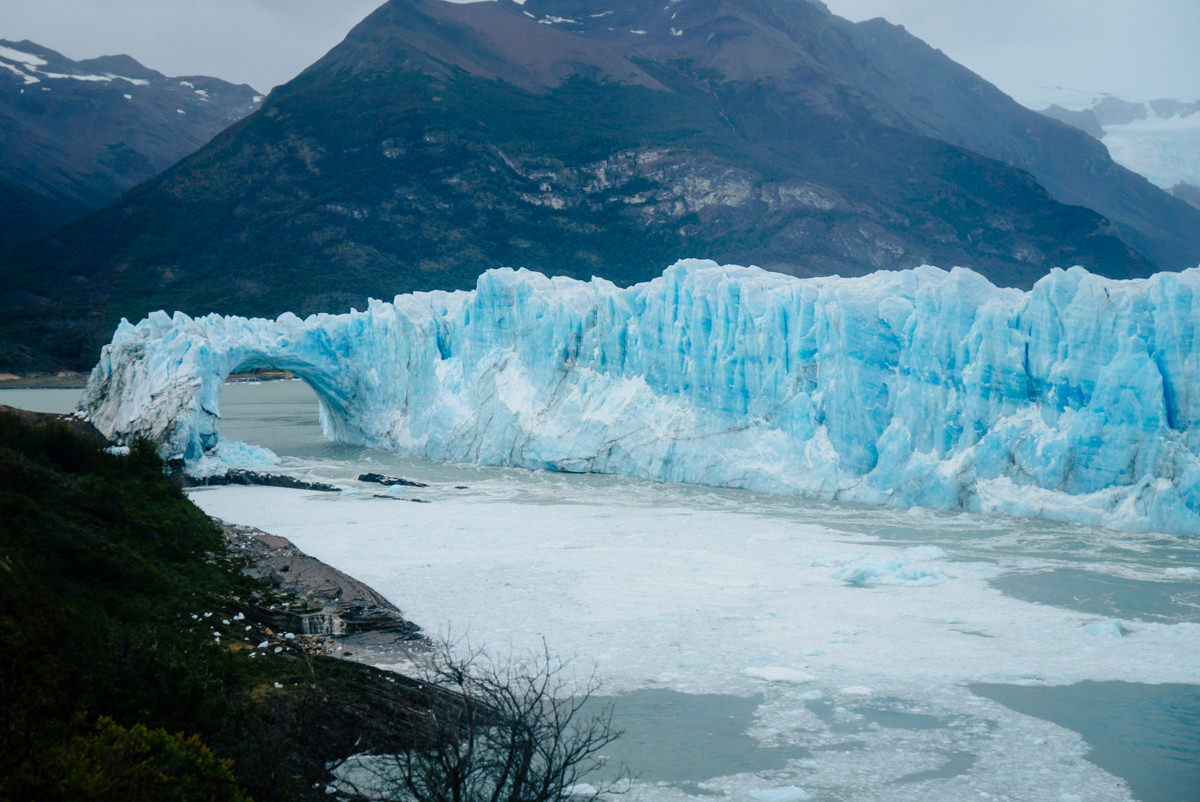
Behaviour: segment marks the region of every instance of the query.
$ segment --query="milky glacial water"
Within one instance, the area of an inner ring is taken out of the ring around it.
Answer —
[[[20,409],[59,414],[69,413],[75,408],[82,394],[82,389],[74,388],[21,388],[0,390],[0,404]]]
[[[276,488],[229,487],[194,490],[192,499],[209,513],[287,536],[308,552],[372,584],[432,634],[449,633],[499,653],[537,650],[543,641],[575,671],[596,674],[628,735],[609,754],[640,777],[628,798],[763,800],[1200,800],[1196,730],[1200,707],[1199,559],[1194,539],[1014,519],[880,509],[718,489],[658,484],[615,477],[543,473],[431,462],[324,440],[316,424],[316,400],[301,382],[228,385],[221,396],[222,436],[267,446],[284,458],[278,470],[334,482],[342,493],[314,493]],[[426,482],[429,488],[387,489],[355,479],[368,470]]]

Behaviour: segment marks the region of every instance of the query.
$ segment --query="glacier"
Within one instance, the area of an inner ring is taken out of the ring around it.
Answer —
[[[1200,534],[1200,268],[1127,282],[1101,278],[1079,267],[1053,270],[1028,292],[997,287],[969,269],[926,267],[854,277],[795,278],[754,268],[683,259],[652,281],[622,289],[598,277],[588,282],[505,268],[483,273],[473,291],[412,293],[345,314],[267,319],[157,312],[135,325],[122,321],[92,372],[77,412],[119,443],[147,436],[165,456],[195,464],[220,443],[218,398],[225,379],[233,371],[270,367],[293,372],[316,391],[323,433],[332,439],[443,460],[572,472],[597,472],[896,506],[1042,517],[1132,530]]]

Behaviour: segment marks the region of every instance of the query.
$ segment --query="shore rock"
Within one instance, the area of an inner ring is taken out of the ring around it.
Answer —
[[[423,648],[425,640],[420,627],[404,618],[399,609],[368,585],[306,554],[287,539],[258,529],[216,520],[225,535],[230,557],[246,560],[243,572],[267,580],[296,599],[287,608],[258,610],[276,632],[293,632],[326,654],[337,655],[349,652],[364,658],[392,659],[405,656]]]

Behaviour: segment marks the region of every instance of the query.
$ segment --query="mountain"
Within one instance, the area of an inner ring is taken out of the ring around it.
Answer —
[[[924,267],[863,277],[798,279],[755,269],[685,259],[654,280],[626,288],[502,268],[481,275],[473,292],[411,294],[350,314],[270,319],[156,314],[136,325],[122,324],[90,379],[78,412],[104,434],[121,442],[147,437],[169,458],[243,465],[248,448],[219,441],[221,387],[232,370],[269,366],[287,369],[310,384],[320,402],[322,427],[330,439],[434,459],[571,472],[604,473],[860,502],[1034,516],[1133,530],[1200,534],[1200,454],[1195,450],[1200,391],[1200,269],[1130,281],[1104,280],[1080,268],[1053,271],[1028,292],[997,288],[970,270]]]
[[[95,215],[62,230],[5,268],[1,362],[39,361],[89,366],[121,315],[135,318],[159,307],[256,315],[335,310],[413,289],[470,287],[483,270],[503,264],[626,283],[647,279],[679,257],[703,256],[803,275],[867,272],[926,263],[971,266],[1003,285],[1029,286],[1052,266],[1081,263],[1102,274],[1124,277],[1200,263],[1200,214],[1113,163],[1095,140],[1025,108],[903,30],[879,20],[855,25],[806,0],[684,0],[656,5],[627,0],[526,0],[462,5],[433,0],[391,0],[356,27],[339,46],[194,155]]]
[[[1134,102],[1107,95],[1081,97],[1075,92],[1042,110],[1043,115],[1068,123],[1101,140],[1114,160],[1195,207],[1200,208],[1200,101],[1185,102],[1174,99],[1159,99],[1147,102]]]
[[[74,61],[34,42],[0,40],[0,247],[42,236],[72,219],[112,201],[129,188],[156,175],[210,140],[218,131],[255,110],[262,99],[251,87],[199,76],[169,78],[124,55]]]

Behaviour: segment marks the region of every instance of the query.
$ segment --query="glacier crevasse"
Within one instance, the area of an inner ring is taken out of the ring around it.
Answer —
[[[1106,280],[1079,268],[1053,271],[1028,292],[997,288],[972,270],[925,267],[862,277],[797,279],[755,269],[684,259],[653,281],[623,289],[601,279],[585,282],[502,268],[484,273],[474,291],[414,293],[343,315],[281,316],[275,320],[155,313],[134,326],[123,320],[92,373],[78,412],[119,442],[146,435],[167,455],[195,460],[218,442],[218,396],[226,376],[236,370],[270,366],[294,372],[316,390],[324,433],[334,439],[439,459],[565,471],[588,471],[894,505],[1040,516],[1130,529],[1200,534],[1200,268],[1133,281]]]

